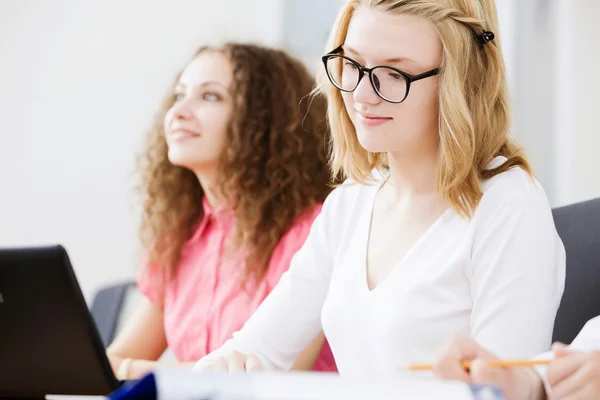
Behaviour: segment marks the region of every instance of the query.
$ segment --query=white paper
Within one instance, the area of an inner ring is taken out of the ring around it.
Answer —
[[[310,400],[333,399],[355,400],[386,399],[434,400],[439,399],[462,400],[473,400],[472,392],[468,385],[457,382],[442,381],[432,377],[415,374],[406,374],[390,380],[356,379],[343,378],[336,374],[314,373],[309,372],[301,373],[282,373],[264,372],[248,374],[235,374],[184,372],[180,370],[163,369],[155,373],[158,395],[158,399],[165,400],[175,399],[246,400]],[[491,391],[486,395],[485,391],[478,396],[484,400],[494,400],[498,398]]]

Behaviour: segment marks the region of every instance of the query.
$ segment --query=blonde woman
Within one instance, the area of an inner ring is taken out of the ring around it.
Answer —
[[[329,100],[328,116],[332,134],[331,164],[334,172],[349,179],[329,196],[303,247],[293,258],[290,269],[242,329],[220,349],[199,360],[196,370],[290,369],[297,354],[323,329],[342,376],[392,376],[408,363],[434,361],[434,351],[456,333],[470,336],[501,357],[528,357],[549,348],[554,319],[563,290],[565,270],[565,252],[554,226],[546,194],[532,175],[530,164],[509,135],[510,119],[505,71],[497,30],[497,15],[494,0],[350,0],[342,9],[331,35],[319,85]]]

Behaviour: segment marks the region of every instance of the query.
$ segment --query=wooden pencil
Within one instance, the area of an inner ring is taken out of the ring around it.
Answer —
[[[552,360],[547,359],[543,359],[509,360],[494,359],[492,360],[485,360],[486,363],[491,366],[503,368],[531,367],[539,365],[545,365],[549,364]],[[434,369],[434,364],[412,364],[406,368],[411,371],[430,371]],[[465,369],[469,371],[472,361],[462,361],[462,364]]]

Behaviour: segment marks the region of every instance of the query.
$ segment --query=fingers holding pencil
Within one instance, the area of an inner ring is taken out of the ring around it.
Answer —
[[[422,365],[413,365],[411,370],[423,370],[430,367],[438,377],[451,380],[459,380],[464,382],[493,385],[501,389],[507,400],[513,400],[527,398],[538,398],[536,392],[544,390],[539,377],[530,367],[534,364],[547,363],[547,361],[517,360],[501,360],[471,339],[466,337],[457,337],[450,342],[441,353],[436,363],[432,366]]]
[[[495,356],[479,345],[473,339],[462,336],[456,336],[444,347],[438,356],[436,363],[433,366],[433,370],[436,375],[444,379],[448,379],[459,380],[465,382],[471,382],[473,379],[473,373],[477,374],[481,363],[477,362],[473,362],[473,360],[492,360],[496,358]],[[428,365],[415,365],[410,368],[412,370],[423,370],[430,369]]]

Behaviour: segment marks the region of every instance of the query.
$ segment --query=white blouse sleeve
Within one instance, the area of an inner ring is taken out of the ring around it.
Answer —
[[[586,323],[578,335],[574,340],[570,346],[576,350],[585,351],[591,351],[600,350],[600,316],[596,316],[598,317],[593,318]]]
[[[542,189],[535,187],[509,201],[481,220],[474,237],[471,263],[467,270],[471,286],[472,309],[471,318],[471,337],[502,358],[530,357],[549,349],[556,314],[564,288],[565,270],[565,254],[564,247],[555,229],[550,207]]]
[[[198,367],[216,356],[223,356],[235,350],[245,354],[254,354],[261,360],[266,368],[287,370],[291,368],[298,355],[316,336],[321,330],[321,310],[327,294],[334,261],[334,242],[336,237],[330,230],[341,219],[338,200],[340,188],[333,192],[324,203],[322,211],[315,220],[305,243],[292,259],[289,270],[284,273],[276,286],[246,323],[241,330],[233,334],[233,338],[226,342],[223,347],[201,359],[196,365]]]

